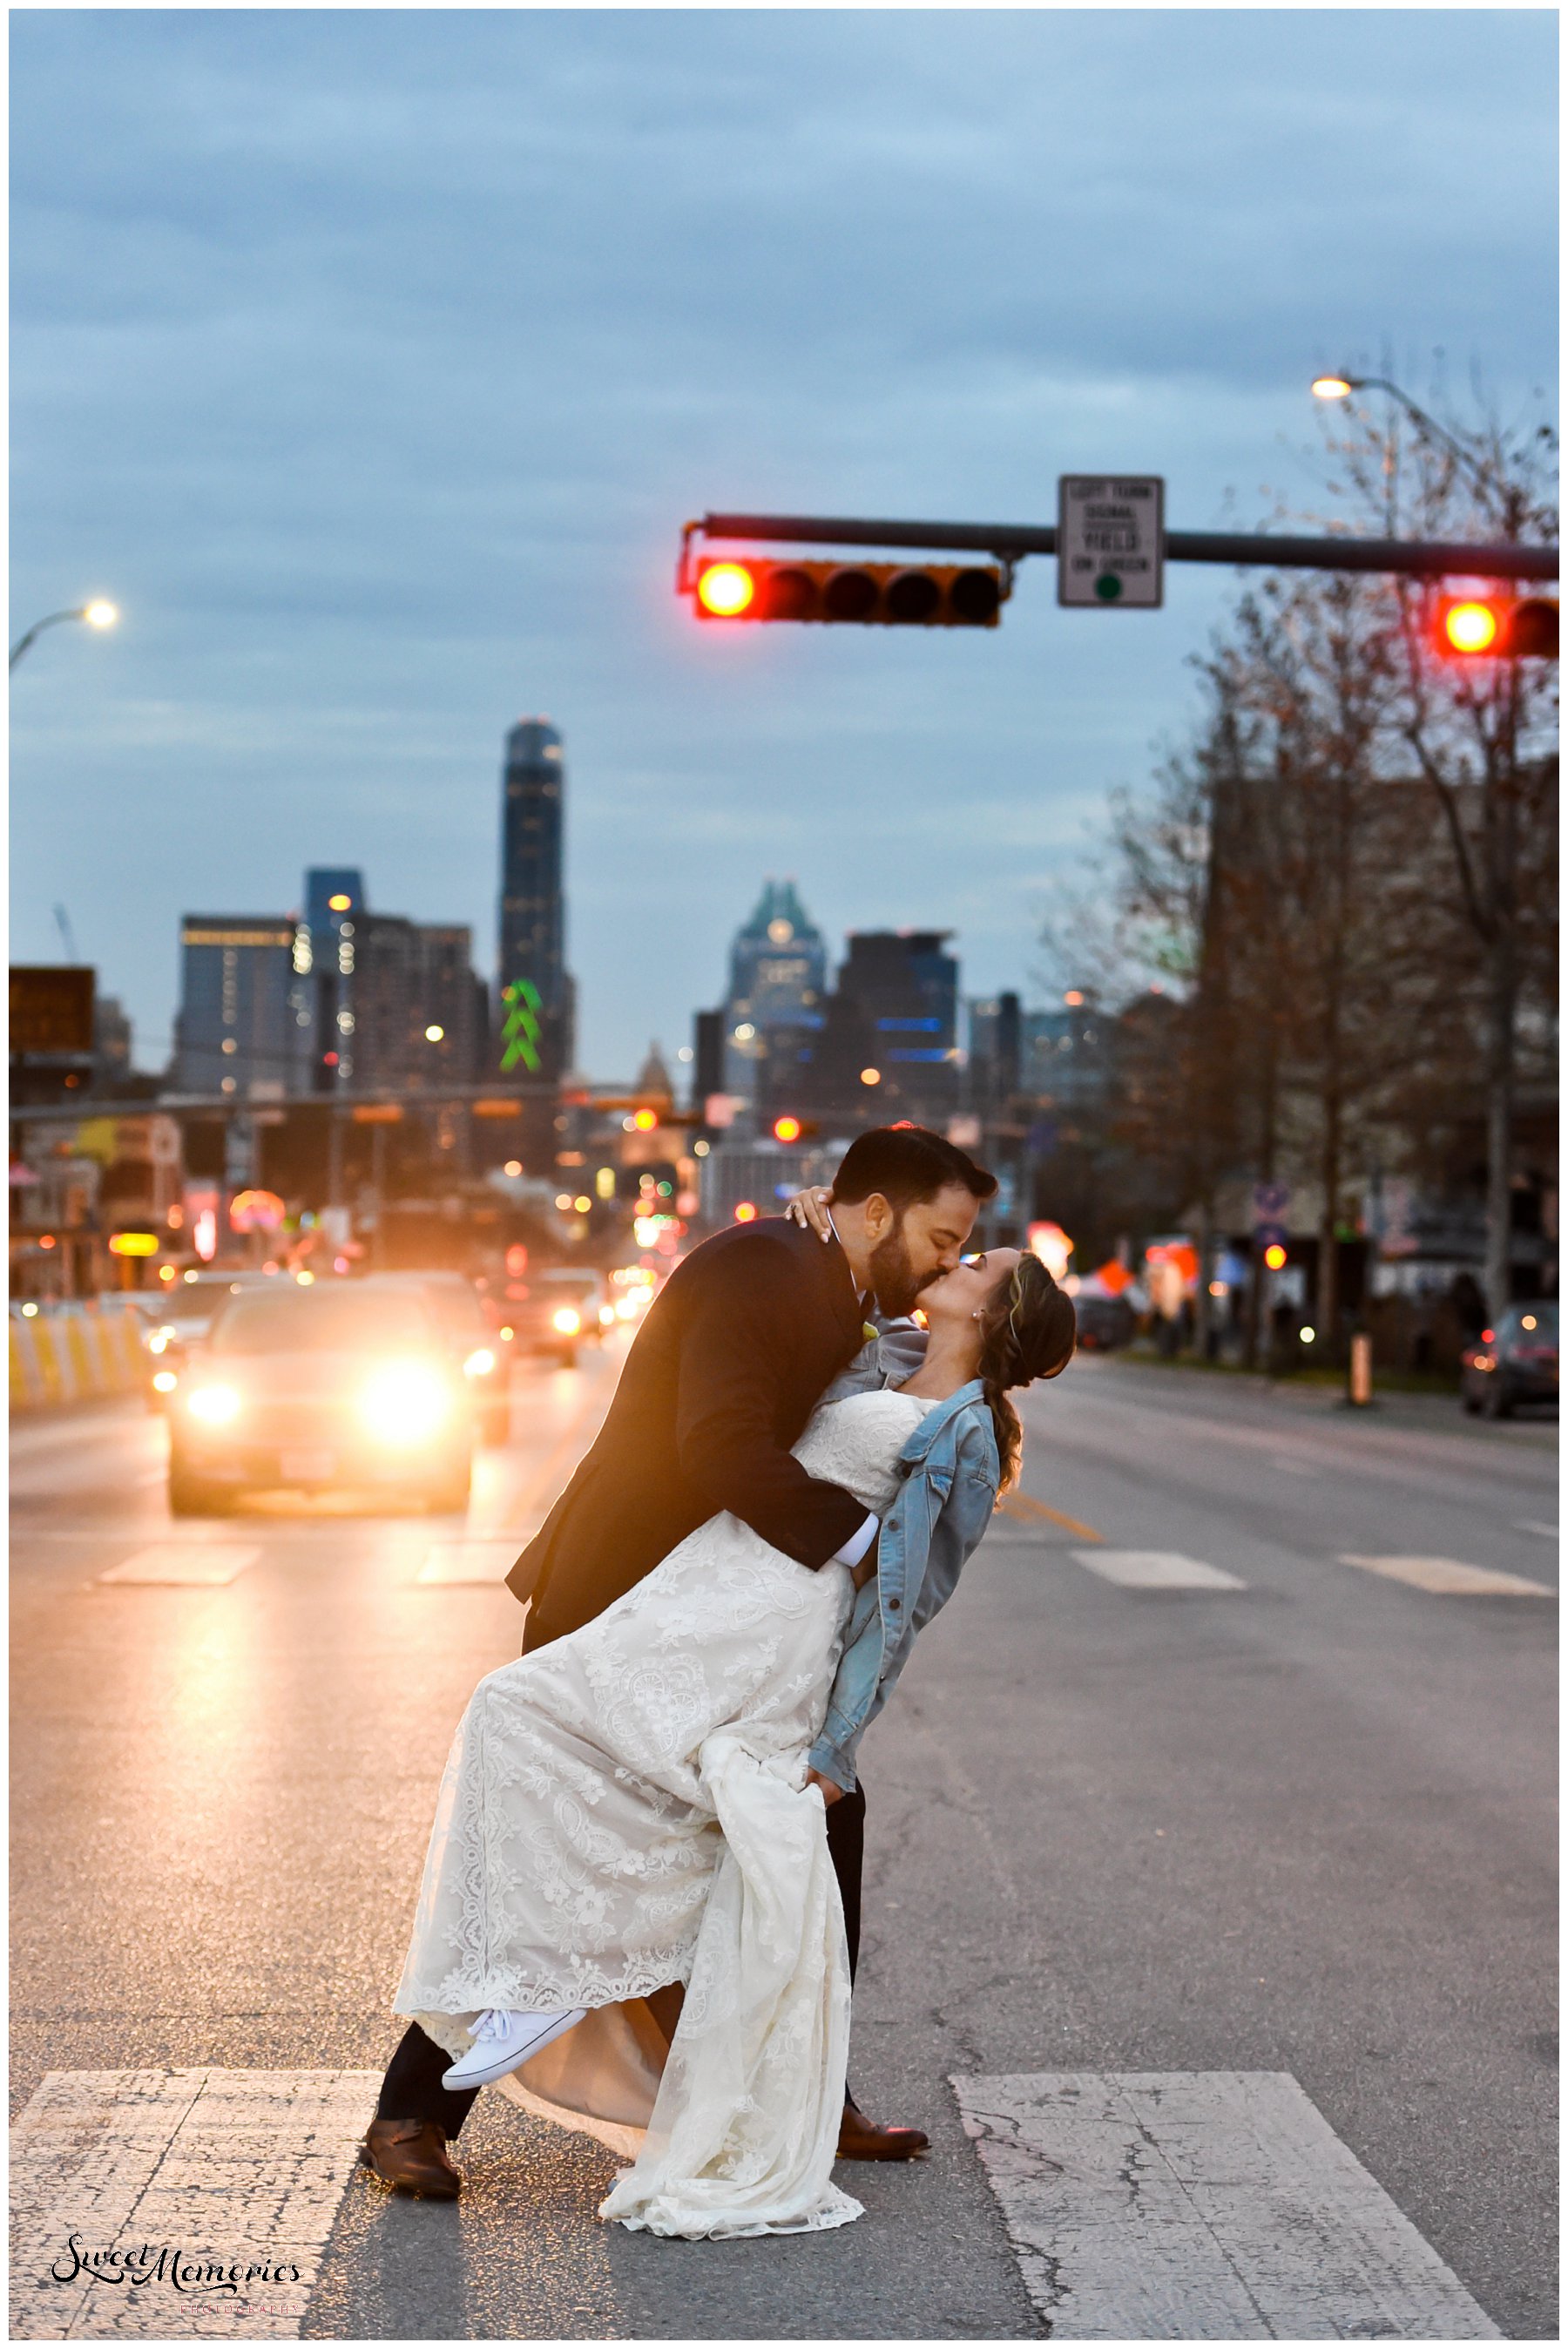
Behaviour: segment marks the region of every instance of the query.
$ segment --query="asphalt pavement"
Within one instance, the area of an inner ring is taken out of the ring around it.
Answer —
[[[509,1446],[483,1454],[467,1521],[276,1499],[213,1523],[168,1519],[162,1422],[131,1402],[22,1418],[13,1430],[13,2112],[22,2116],[15,2333],[48,2335],[64,2215],[91,2191],[124,2229],[232,2199],[248,2241],[287,2221],[304,2282],[294,2297],[217,2311],[211,2337],[826,2338],[1268,2337],[1555,2333],[1555,1423],[1478,1424],[1429,1397],[1353,1415],[1318,1391],[1091,1357],[1027,1400],[1026,1475],[867,1741],[867,1927],[851,2073],[867,2109],[931,2131],[925,2163],[839,2171],[868,2214],[841,2233],[756,2243],[667,2244],[597,2223],[613,2158],[486,2095],[459,2145],[469,2185],[455,2207],[398,2201],[347,2165],[397,2030],[389,2015],[446,1745],[475,1679],[517,1651],[520,1613],[498,1578],[599,1423],[620,1361],[619,1340],[571,1371],[521,1369]],[[1363,2247],[1314,2323],[1248,2282],[1240,2316],[1209,2270],[1244,2274],[1226,2228],[1298,2245],[1299,2294],[1326,2293],[1335,2243]],[[191,2330],[191,2309],[79,2280],[70,2337]],[[1148,2147],[1210,2261],[1171,2262],[1136,2163],[1092,2168],[1107,2127]],[[222,2097],[246,2158],[133,2171]],[[1106,2278],[1148,2279],[1147,2319],[1114,2306]],[[1261,2178],[1267,2208],[1236,2215]]]

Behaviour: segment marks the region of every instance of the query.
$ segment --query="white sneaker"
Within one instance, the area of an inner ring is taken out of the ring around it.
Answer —
[[[585,2017],[585,2008],[528,2013],[490,2009],[480,2015],[472,2028],[474,2044],[443,2074],[443,2086],[454,2090],[474,2088],[500,2078],[576,2026]]]

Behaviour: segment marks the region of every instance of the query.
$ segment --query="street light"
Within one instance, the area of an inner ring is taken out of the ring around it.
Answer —
[[[1438,440],[1487,496],[1496,490],[1471,453],[1393,380],[1382,377],[1367,378],[1330,373],[1316,378],[1311,387],[1313,396],[1326,402],[1348,398],[1355,392],[1374,388],[1383,389],[1400,404],[1422,433]]]
[[[46,616],[27,629],[12,648],[9,657],[9,668],[13,670],[44,629],[68,621],[80,621],[99,631],[114,626],[119,616],[118,606],[102,598],[92,600],[81,606],[63,610]]]

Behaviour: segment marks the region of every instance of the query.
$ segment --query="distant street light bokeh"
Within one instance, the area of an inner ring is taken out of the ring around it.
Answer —
[[[105,599],[96,598],[78,607],[74,607],[46,616],[26,630],[12,647],[9,656],[9,668],[13,670],[44,629],[68,621],[80,621],[98,630],[107,629],[116,625],[119,616],[118,606]]]

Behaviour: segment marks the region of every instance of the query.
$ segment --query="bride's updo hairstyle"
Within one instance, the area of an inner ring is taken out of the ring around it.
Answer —
[[[1016,1479],[1023,1433],[1008,1391],[1058,1375],[1072,1358],[1076,1342],[1076,1318],[1072,1302],[1037,1256],[1024,1254],[1008,1282],[986,1309],[978,1371],[994,1423],[1002,1470],[1000,1492],[1006,1492]]]

